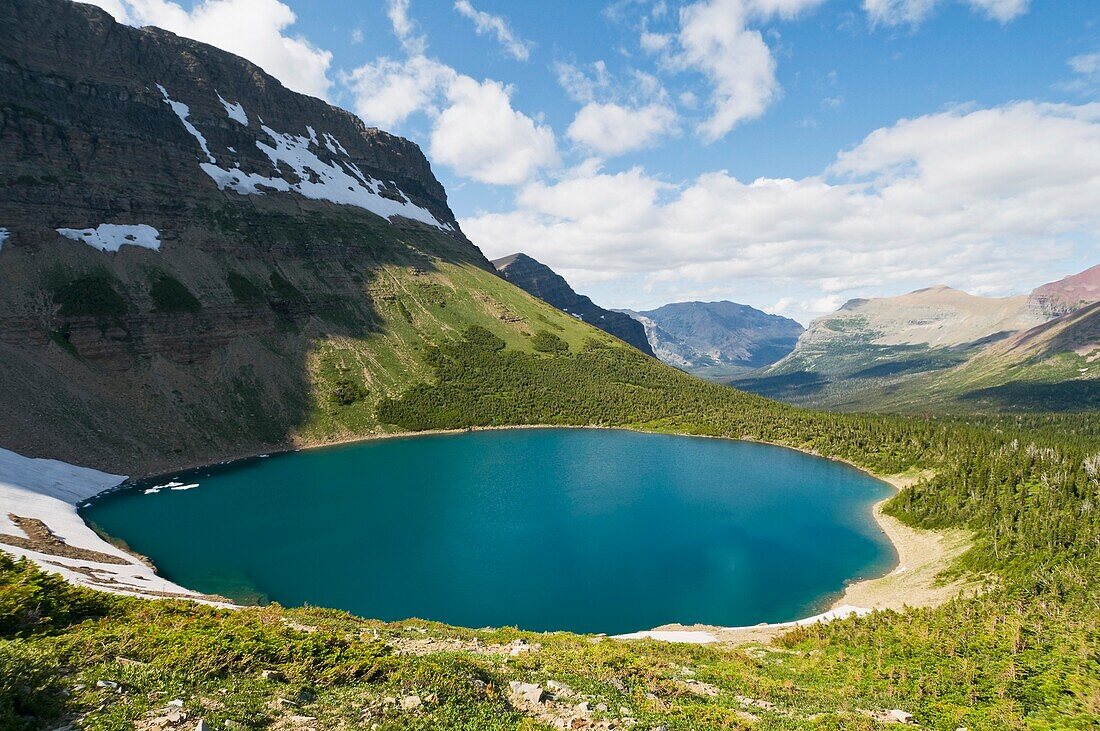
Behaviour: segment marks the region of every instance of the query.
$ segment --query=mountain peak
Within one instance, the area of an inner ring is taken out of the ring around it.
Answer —
[[[513,284],[553,306],[632,345],[648,355],[654,355],[642,324],[625,314],[600,307],[589,298],[574,291],[567,281],[548,266],[521,252],[496,259],[491,262],[501,276]]]

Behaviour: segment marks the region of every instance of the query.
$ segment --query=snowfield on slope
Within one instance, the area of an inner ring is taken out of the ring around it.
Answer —
[[[145,224],[128,225],[110,224],[104,223],[95,228],[80,229],[62,228],[56,229],[57,233],[67,238],[86,244],[102,251],[118,252],[123,245],[136,246],[159,251],[161,243],[159,239],[160,233],[156,228]]]
[[[261,129],[272,141],[256,140],[255,144],[271,161],[273,169],[271,176],[245,172],[236,164],[229,168],[220,166],[210,150],[206,138],[189,119],[190,111],[188,105],[171,99],[166,89],[158,84],[165,102],[180,120],[186,130],[198,143],[207,160],[199,166],[222,190],[230,189],[242,195],[263,195],[266,189],[281,192],[296,192],[307,198],[358,207],[391,221],[396,216],[418,221],[445,231],[453,231],[451,224],[441,223],[425,208],[415,205],[392,180],[389,185],[364,174],[352,160],[346,150],[332,134],[323,133],[323,145],[313,127],[307,127],[307,137],[277,131],[261,122]],[[218,98],[232,119],[247,125],[247,114],[241,104],[231,105],[218,94]],[[299,182],[292,183],[278,175],[279,170],[287,168],[294,172]],[[317,153],[326,148],[333,159],[329,162],[322,160]]]

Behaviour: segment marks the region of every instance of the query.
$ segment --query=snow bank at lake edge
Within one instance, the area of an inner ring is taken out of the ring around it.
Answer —
[[[108,563],[64,556],[0,542],[0,549],[18,557],[27,557],[46,571],[60,575],[72,583],[109,592],[149,598],[170,596],[223,605],[158,576],[153,569],[133,556],[103,540],[77,514],[77,505],[122,483],[127,478],[55,460],[30,458],[0,447],[0,533],[21,537],[25,535],[9,515],[39,520],[60,540],[70,547],[92,551],[123,560],[123,563]]]

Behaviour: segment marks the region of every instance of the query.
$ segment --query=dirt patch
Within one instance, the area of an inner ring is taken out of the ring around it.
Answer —
[[[0,533],[0,543],[55,556],[115,565],[130,565],[129,561],[121,557],[69,545],[53,533],[43,521],[35,518],[29,518],[10,514],[8,516],[17,527],[25,533],[26,537]]]

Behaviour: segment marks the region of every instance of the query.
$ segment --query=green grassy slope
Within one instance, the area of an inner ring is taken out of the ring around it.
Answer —
[[[1100,711],[1100,610],[1098,606],[1100,525],[1100,419],[1095,414],[977,419],[913,419],[808,412],[693,379],[607,341],[562,343],[545,335],[506,339],[475,326],[423,352],[422,381],[396,398],[380,399],[376,417],[390,429],[518,423],[603,424],[763,439],[849,460],[884,474],[914,468],[934,470],[934,476],[899,494],[888,511],[908,522],[926,526],[965,526],[976,532],[976,543],[957,568],[990,576],[992,590],[977,599],[958,599],[938,609],[886,613],[793,631],[775,646],[728,649],[621,643],[566,634],[534,635],[508,630],[471,631],[416,621],[386,625],[325,610],[266,608],[226,612],[187,604],[110,598],[64,585],[26,565],[0,561],[0,726],[19,730],[78,716],[87,729],[123,729],[163,713],[166,702],[180,697],[192,720],[200,715],[219,729],[288,727],[294,716],[314,716],[317,728],[547,729],[546,707],[528,707],[508,694],[508,681],[563,682],[591,705],[596,720],[638,719],[638,728],[701,729],[877,729],[870,712],[904,708],[924,727],[951,729],[1091,729]],[[405,711],[386,700],[416,694],[423,705]],[[513,653],[510,642],[519,639],[539,649]],[[97,688],[98,679],[121,684]]]

